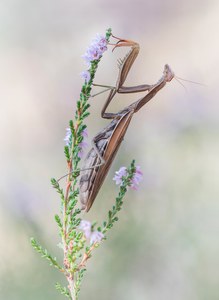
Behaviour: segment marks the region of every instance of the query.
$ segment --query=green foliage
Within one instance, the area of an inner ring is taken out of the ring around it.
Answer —
[[[62,231],[63,226],[62,222],[59,216],[57,215],[55,215],[55,220],[58,225],[58,226]]]
[[[66,287],[62,287],[60,283],[56,283],[55,286],[58,291],[63,295],[65,295],[68,299],[72,300],[72,298],[69,292],[68,293],[68,289]]]
[[[69,127],[71,131],[73,137],[77,136],[76,135],[75,129],[74,126],[73,120],[70,120],[69,123]]]
[[[68,163],[70,161],[70,157],[69,148],[68,146],[65,146],[64,149],[65,156]]]
[[[77,300],[79,296],[80,290],[81,285],[84,274],[86,270],[87,269],[81,269],[78,273],[78,274],[75,284],[75,300]]]
[[[62,188],[60,188],[60,186],[57,180],[53,178],[51,180],[52,187],[53,186],[60,195],[60,196],[62,200],[63,202],[64,200],[64,193]]]
[[[41,245],[38,244],[34,238],[31,238],[31,244],[34,249],[39,253],[41,254],[41,257],[47,259],[50,263],[51,266],[53,266],[58,269],[62,272],[63,272],[63,268],[58,264],[56,258],[51,256],[48,252],[47,249],[43,249]]]

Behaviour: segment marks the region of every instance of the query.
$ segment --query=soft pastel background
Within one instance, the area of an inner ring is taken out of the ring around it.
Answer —
[[[185,89],[175,79],[135,116],[116,159],[92,210],[85,218],[102,220],[111,206],[117,191],[112,180],[113,173],[122,165],[128,165],[133,157],[142,168],[144,179],[138,192],[129,191],[120,219],[104,244],[95,253],[88,265],[88,269],[82,288],[81,299],[158,300],[219,300],[219,117],[218,90],[219,75],[219,1],[186,0],[182,1],[167,0],[103,1],[49,0],[1,0],[0,5],[0,60],[1,136],[0,225],[0,299],[9,300],[57,300],[62,298],[54,288],[55,281],[64,282],[61,275],[44,261],[32,249],[29,242],[30,236],[34,236],[61,260],[61,252],[56,246],[59,241],[54,215],[59,210],[59,198],[50,185],[50,178],[60,176],[66,172],[63,151],[63,140],[68,121],[72,116],[82,81],[79,74],[85,68],[81,56],[96,33],[105,33],[106,28],[111,27],[115,35],[139,41],[142,49],[127,81],[127,85],[154,83],[160,78],[165,63],[169,63],[178,76],[205,84],[204,86],[183,82]],[[124,55],[128,49],[118,49],[113,54],[110,50],[104,55],[95,82],[111,85],[115,84],[118,72],[115,59]],[[100,119],[100,111],[107,95],[103,94],[92,100],[91,116],[88,122],[90,138],[108,122]],[[114,112],[137,99],[140,95],[124,95],[117,97],[111,107]]]

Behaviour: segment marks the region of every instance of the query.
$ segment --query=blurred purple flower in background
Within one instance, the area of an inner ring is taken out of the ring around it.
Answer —
[[[98,231],[93,231],[92,233],[92,226],[90,221],[82,220],[81,219],[80,226],[79,224],[78,229],[82,230],[87,240],[90,240],[90,245],[101,242],[101,241],[104,237],[103,233]]]
[[[90,240],[90,245],[94,245],[93,244],[101,242],[101,241],[104,237],[103,233],[99,231],[95,231],[91,233]]]
[[[143,177],[143,174],[141,170],[140,171],[140,166],[136,166],[136,170],[131,181],[130,189],[137,190],[139,184]],[[126,167],[122,167],[119,169],[120,170],[115,172],[115,176],[113,178],[116,184],[121,186],[123,180],[123,176],[124,177],[128,175]]]
[[[70,142],[71,135],[71,131],[69,127],[67,128],[66,129],[66,134],[64,140],[66,144],[66,146],[69,146]]]
[[[83,231],[86,238],[87,239],[89,239],[91,234],[91,222],[85,220],[81,220],[80,225],[79,224],[78,229],[82,230]]]
[[[83,138],[83,139],[78,145],[80,149],[78,153],[79,158],[82,158],[84,153],[84,149],[88,146],[88,143],[85,141],[83,140],[88,137],[88,132],[86,127],[82,132],[81,134]]]
[[[81,74],[81,76],[85,81],[87,83],[88,83],[91,77],[90,73],[87,69],[85,72],[84,70]]]

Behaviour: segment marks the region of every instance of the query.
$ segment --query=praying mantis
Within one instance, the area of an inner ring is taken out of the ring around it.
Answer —
[[[173,79],[174,75],[170,67],[166,64],[164,67],[163,75],[157,83],[153,85],[146,84],[130,87],[125,87],[124,83],[133,64],[139,52],[140,48],[139,44],[133,41],[119,38],[112,36],[118,40],[113,50],[118,47],[131,47],[131,49],[123,60],[119,60],[119,73],[115,88],[110,86],[110,92],[101,112],[101,117],[103,118],[112,120],[108,125],[93,138],[91,150],[88,153],[83,168],[80,170],[85,172],[80,177],[80,196],[81,208],[88,212],[90,209],[101,187],[119,148],[134,114],[139,111],[142,107],[156,95],[158,91],[162,89],[165,85]],[[138,100],[116,113],[106,112],[106,110],[116,93],[128,94],[131,93],[143,92],[148,90],[148,93]]]

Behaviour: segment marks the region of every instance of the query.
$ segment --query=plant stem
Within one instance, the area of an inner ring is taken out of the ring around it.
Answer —
[[[69,276],[71,277],[67,277],[67,278],[69,285],[68,287],[69,289],[72,300],[76,300],[75,297],[75,292],[74,281],[73,276]]]

